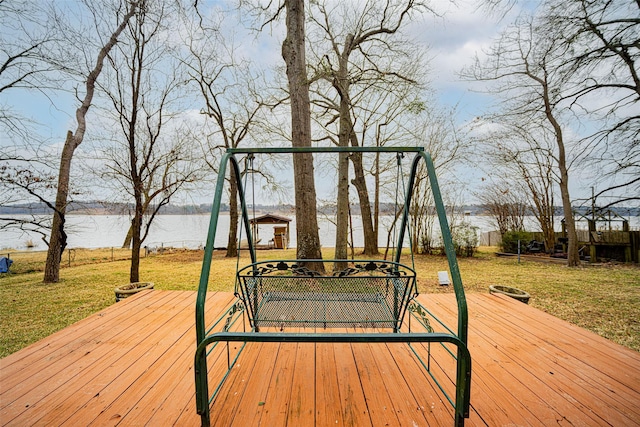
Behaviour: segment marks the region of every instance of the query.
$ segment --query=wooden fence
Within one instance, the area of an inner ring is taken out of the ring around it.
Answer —
[[[640,263],[640,231],[621,231],[617,230],[607,231],[599,231],[577,230],[578,238],[578,245],[583,255],[590,257],[591,262],[597,262],[611,260],[630,263]],[[501,236],[498,231],[482,232],[480,240],[480,245],[487,246],[498,246],[501,242]],[[532,232],[532,240],[543,241],[542,233],[538,232]],[[562,232],[556,232],[556,243],[561,242],[564,235]]]

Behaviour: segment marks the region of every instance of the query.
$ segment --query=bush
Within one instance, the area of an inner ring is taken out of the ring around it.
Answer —
[[[457,256],[461,256],[472,257],[479,243],[478,232],[478,227],[473,226],[469,223],[464,222],[459,225],[451,227],[452,238]]]
[[[441,245],[441,239],[433,239],[430,234],[424,233],[419,240],[419,253],[425,255],[431,255],[437,253],[440,249]]]
[[[525,253],[527,244],[533,239],[532,233],[524,231],[510,231],[505,233],[502,237],[501,248],[502,252],[509,253],[518,253],[518,241],[520,241],[520,253]]]

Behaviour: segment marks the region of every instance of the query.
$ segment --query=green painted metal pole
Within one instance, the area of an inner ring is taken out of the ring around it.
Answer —
[[[270,154],[308,153],[329,153],[352,152],[379,153],[414,152],[416,153],[424,151],[424,147],[342,147],[334,146],[332,147],[276,147],[254,148],[232,148],[227,150],[227,153],[238,154],[249,154],[253,153]]]
[[[425,152],[418,152],[413,160],[405,197],[405,203],[404,212],[400,228],[400,234],[397,245],[401,249],[409,217],[409,211],[417,169],[421,159],[425,161],[441,231],[444,246],[454,287],[458,308],[458,335],[465,344],[467,343],[467,334],[468,316],[466,299],[458,265],[452,238],[446,215],[446,210],[442,198],[438,183],[434,165],[430,155]],[[400,262],[400,251],[397,252],[395,262]]]
[[[216,185],[213,202],[204,254],[200,278],[196,303],[196,317],[195,322],[197,343],[203,342],[206,334],[204,310],[212,257],[213,253],[218,220],[222,197],[223,190],[225,185],[225,179],[227,164],[232,154],[226,153],[221,157]]]
[[[430,155],[424,153],[420,153],[427,163],[427,170],[433,194],[441,230],[441,233],[448,261],[458,307],[458,337],[466,346],[468,342],[468,312],[466,298],[457,261],[455,250],[447,218],[445,209],[435,171],[435,167]],[[462,390],[466,395],[463,400],[466,404],[464,411],[468,416],[470,397],[470,386]],[[457,368],[458,369],[457,376],[459,380],[465,374],[461,371],[462,367],[459,362]],[[462,357],[461,348],[458,346],[458,358]],[[457,393],[462,391],[458,388]]]
[[[225,184],[225,179],[227,164],[231,155],[230,153],[225,153],[220,160],[220,165],[217,179],[205,248],[196,302],[195,313],[196,341],[198,345],[205,340],[206,331],[204,310],[212,257],[213,253],[218,220],[223,191]],[[202,408],[208,406],[207,366],[206,355],[198,355],[195,366],[196,404],[198,412],[202,418],[202,426],[209,426],[208,411],[202,412]]]
[[[247,233],[252,263],[257,261],[250,229],[248,214],[245,197],[245,190],[242,184],[239,165],[233,154],[228,151],[221,157],[213,203],[201,272],[196,303],[195,323],[197,344],[201,343],[205,339],[206,331],[206,321],[204,313],[213,252],[215,244],[215,239],[220,212],[223,190],[225,185],[226,170],[229,162],[235,172],[235,176],[237,180],[239,197],[241,201],[242,216]],[[208,392],[207,381],[207,367],[206,356],[198,364],[200,369],[196,373],[196,388],[198,396],[205,396],[206,401]],[[197,401],[198,408],[202,408],[203,402]]]
[[[446,253],[458,308],[458,337],[466,346],[468,338],[468,312],[466,298],[463,287],[452,238],[446,215],[446,210],[442,198],[433,162],[429,154],[421,151],[417,153],[413,161],[410,175],[405,197],[405,206],[398,241],[398,248],[402,248],[402,244],[409,215],[409,209],[413,191],[414,184],[418,166],[421,159],[425,161],[441,231],[442,238]],[[395,262],[399,262],[400,256],[400,251],[397,251]],[[459,378],[462,374],[459,370],[462,366],[458,365],[458,371],[457,375]],[[470,396],[466,396],[465,402],[469,402]],[[470,393],[470,388],[464,392]],[[457,357],[462,357],[459,353]]]
[[[468,321],[467,303],[455,252],[455,248],[449,226],[444,205],[438,183],[433,162],[429,155],[423,154],[422,157],[426,160],[428,174],[437,212],[446,253],[458,306],[458,336],[466,345],[468,335],[467,331]]]
[[[249,231],[249,221],[246,203],[244,195],[245,191],[242,185],[239,165],[232,153],[228,150],[221,158],[209,226],[199,284],[196,305],[196,327],[197,343],[201,342],[204,338],[206,329],[204,315],[204,308],[206,300],[206,295],[210,273],[211,261],[214,248],[223,190],[225,186],[225,180],[227,165],[230,162],[234,170],[238,185],[239,196],[241,203],[242,216],[247,232],[251,250],[251,257],[252,263],[256,263],[256,256],[252,237]]]

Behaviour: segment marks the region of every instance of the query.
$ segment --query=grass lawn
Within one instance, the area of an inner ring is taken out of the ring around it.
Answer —
[[[482,248],[474,258],[458,260],[466,292],[488,292],[489,285],[497,284],[524,289],[532,295],[530,304],[569,322],[588,329],[627,347],[640,351],[640,269],[636,266],[609,265],[568,268],[560,264],[526,261],[518,263],[516,258],[498,258],[493,254],[494,248]],[[88,251],[76,250],[73,260],[64,261],[59,284],[42,284],[45,253],[34,253],[16,258],[11,273],[0,275],[0,358],[10,354],[108,306],[115,303],[114,287],[128,283],[129,264],[124,253],[115,253],[110,249]],[[140,281],[153,281],[157,290],[196,290],[198,285],[203,251],[180,251],[145,257],[141,259]],[[441,256],[415,256],[415,262],[420,293],[452,292],[451,288],[438,285],[437,271],[448,269],[446,258]],[[223,252],[215,252],[209,290],[233,291],[237,259],[226,259]],[[295,257],[294,251],[265,251],[258,254],[259,258],[291,259]],[[248,263],[247,256],[240,258],[240,267]],[[410,265],[412,260],[407,255],[402,261]],[[324,258],[332,258],[332,251],[327,250]]]

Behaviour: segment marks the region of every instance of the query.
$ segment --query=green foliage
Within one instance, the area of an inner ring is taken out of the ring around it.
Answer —
[[[523,231],[509,231],[504,233],[502,237],[502,241],[500,246],[502,252],[509,253],[518,253],[518,241],[520,241],[520,253],[525,253],[527,244],[533,239],[533,234],[529,232]]]

